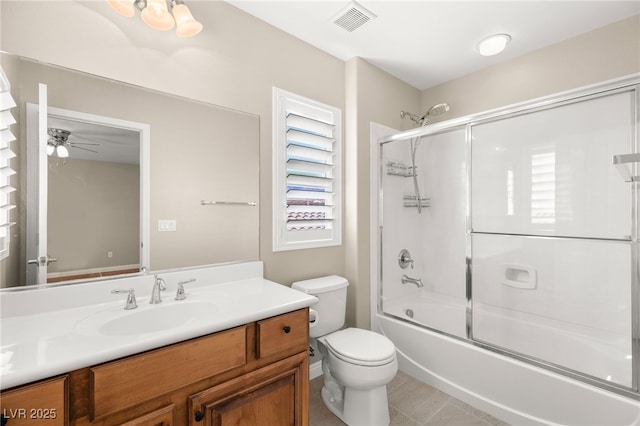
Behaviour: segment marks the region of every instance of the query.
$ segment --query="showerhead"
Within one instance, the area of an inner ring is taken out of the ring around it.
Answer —
[[[420,116],[405,111],[401,111],[400,115],[403,119],[406,115],[414,122],[419,126],[425,126],[429,121],[429,117],[440,115],[450,110],[450,105],[446,103],[440,103],[430,107],[428,111],[424,115]]]
[[[431,106],[429,109],[425,114],[425,115],[421,117],[420,122],[421,120],[421,126],[424,126],[429,123],[429,118],[435,116],[440,115],[450,110],[450,105],[447,103],[441,103]]]
[[[425,117],[439,115],[449,111],[450,109],[450,105],[446,103],[441,103],[434,105],[429,109],[425,115]]]

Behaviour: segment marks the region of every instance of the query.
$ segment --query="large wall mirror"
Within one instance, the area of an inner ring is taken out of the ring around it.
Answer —
[[[150,272],[259,258],[259,118],[255,115],[178,97],[3,53],[1,64],[11,84],[11,92],[18,106],[13,112],[19,121],[11,128],[17,139],[12,146],[17,155],[11,163],[17,173],[13,178],[15,208],[10,212],[12,223],[8,257],[0,260],[1,288],[22,287],[46,283],[74,283],[90,279],[98,282],[117,274],[139,273],[142,266]],[[40,83],[47,85],[47,144],[33,136],[38,113]],[[46,275],[38,281],[38,266],[32,258],[40,240],[46,241]],[[46,202],[46,238],[37,238],[37,209]],[[46,199],[42,200],[35,183],[46,172]],[[34,155],[44,159],[43,166],[34,161]]]

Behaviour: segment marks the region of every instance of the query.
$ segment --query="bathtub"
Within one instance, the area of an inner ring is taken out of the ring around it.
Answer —
[[[412,376],[513,425],[532,425],[536,424],[593,426],[640,425],[640,402],[581,382],[545,369],[475,345],[467,341],[425,328],[416,324],[424,321],[449,334],[464,338],[466,331],[465,306],[451,301],[432,301],[413,298],[409,301],[384,304],[387,314],[377,314],[374,322],[375,328],[393,341],[397,349],[400,370]],[[583,357],[579,352],[574,356],[582,362]]]

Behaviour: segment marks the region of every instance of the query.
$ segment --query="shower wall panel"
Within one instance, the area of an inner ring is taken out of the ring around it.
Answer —
[[[382,206],[380,221],[382,225],[381,245],[381,258],[383,290],[382,288],[383,304],[418,290],[415,286],[406,286],[401,284],[401,278],[404,273],[409,273],[416,276],[421,276],[424,265],[420,260],[422,247],[422,242],[420,237],[422,224],[415,208],[405,208],[403,196],[413,194],[413,184],[411,176],[389,174],[389,163],[393,163],[403,167],[411,167],[411,149],[409,139],[385,144],[381,146]],[[414,261],[413,268],[406,270],[401,269],[398,263],[398,257],[401,249],[407,249],[411,254]]]
[[[424,178],[421,188],[425,196],[429,198],[429,207],[422,211],[422,232],[421,236],[424,267],[423,275],[425,284],[429,290],[439,294],[448,296],[460,302],[465,301],[465,248],[466,244],[465,221],[466,189],[467,183],[465,153],[465,133],[463,129],[427,137],[423,142],[424,146],[419,148],[419,154],[424,167],[418,171]]]
[[[383,206],[382,215],[382,255],[383,309],[398,300],[428,298],[439,302],[463,306],[466,302],[465,287],[466,207],[466,190],[465,129],[458,129],[418,139],[396,141],[382,145],[381,165]],[[420,197],[427,199],[420,213],[408,198],[417,196],[413,179],[412,146],[416,149],[415,163]],[[413,261],[412,265],[403,270],[398,263],[398,255],[403,248],[410,251]],[[453,325],[445,331],[465,338],[465,328]],[[403,275],[421,280],[423,287],[408,283],[402,284]],[[402,170],[403,166],[408,167],[406,175],[389,174],[390,170]],[[389,168],[389,164],[395,164],[395,169]],[[424,325],[433,327],[434,323]]]

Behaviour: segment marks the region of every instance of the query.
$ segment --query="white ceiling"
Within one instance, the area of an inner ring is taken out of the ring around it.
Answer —
[[[130,130],[87,122],[49,116],[47,124],[49,128],[56,128],[71,131],[68,140],[71,144],[68,155],[72,159],[78,159],[131,164],[139,164],[140,152],[140,136],[138,132]]]
[[[410,1],[362,0],[357,2],[378,16],[351,33],[332,23],[334,17],[352,2],[347,0],[224,0],[236,7],[324,51],[345,61],[355,57],[360,57],[417,88],[422,90],[510,59],[640,13],[640,0],[626,1],[578,1],[524,1],[520,0],[500,1],[448,1],[416,0]],[[483,38],[494,33],[508,33],[513,39],[503,53],[493,57],[483,57],[476,52],[475,45]]]

